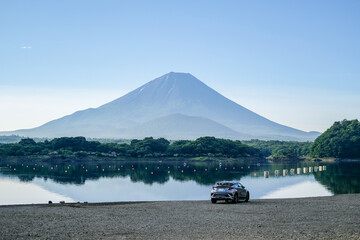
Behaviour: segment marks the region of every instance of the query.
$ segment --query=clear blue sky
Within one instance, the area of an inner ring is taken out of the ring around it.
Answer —
[[[96,107],[126,93],[155,78],[171,71],[191,73],[208,85],[234,101],[276,122],[307,131],[313,130],[324,131],[336,120],[360,118],[360,0],[351,0],[251,1],[246,0],[226,1],[111,1],[107,0],[89,1],[14,0],[0,2],[0,131],[34,127],[53,119],[89,107]]]

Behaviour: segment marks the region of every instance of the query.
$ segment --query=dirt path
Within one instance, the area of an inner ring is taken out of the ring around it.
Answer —
[[[308,198],[299,199],[253,200],[247,203],[229,204],[222,203],[212,204],[208,201],[143,202],[133,203],[74,204],[63,204],[20,206],[8,206],[0,207],[0,224],[1,230],[0,239],[234,239],[238,238],[245,239],[360,239],[360,194],[349,194],[330,197]]]

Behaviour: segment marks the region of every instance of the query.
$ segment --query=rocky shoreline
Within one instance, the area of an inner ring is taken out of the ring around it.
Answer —
[[[247,203],[230,204],[222,203],[213,204],[209,201],[187,201],[143,202],[89,203],[43,204],[10,206],[0,206],[0,222],[1,228],[0,239],[220,239],[233,239],[237,238],[246,239],[360,239],[360,194],[346,194],[327,197],[288,199],[251,200]]]

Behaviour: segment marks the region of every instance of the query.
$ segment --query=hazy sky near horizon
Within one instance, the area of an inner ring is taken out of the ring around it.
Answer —
[[[239,0],[233,1],[152,1],[80,0],[76,1],[22,0],[0,1],[0,131],[31,128],[82,109],[99,106],[121,96],[155,78],[172,71],[190,73],[226,97],[259,114],[281,124],[307,131],[324,131],[336,120],[360,118],[360,1],[309,0],[293,1],[274,0],[252,1]]]

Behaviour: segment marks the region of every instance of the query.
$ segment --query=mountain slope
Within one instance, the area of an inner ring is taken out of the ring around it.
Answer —
[[[125,138],[136,138],[140,139],[144,138],[148,136],[152,136],[156,138],[162,137],[175,140],[183,139],[185,135],[187,139],[194,140],[202,136],[212,136],[221,138],[234,139],[250,139],[253,137],[245,134],[241,134],[229,128],[209,119],[201,117],[188,116],[181,114],[172,114],[167,116],[151,120],[143,124],[125,130],[121,135]]]
[[[92,137],[131,137],[129,128],[141,127],[145,123],[152,120],[174,114],[182,113],[183,115],[200,117],[214,121],[231,129],[236,132],[262,139],[301,140],[312,140],[318,135],[305,132],[278,124],[267,119],[251,111],[228,99],[206,85],[190,74],[184,73],[176,73],[172,72],[155,79],[123,96],[98,108],[84,110],[47,123],[37,128],[12,132],[20,135],[44,137],[45,136],[50,137],[82,135]],[[187,138],[186,133],[182,138]]]

